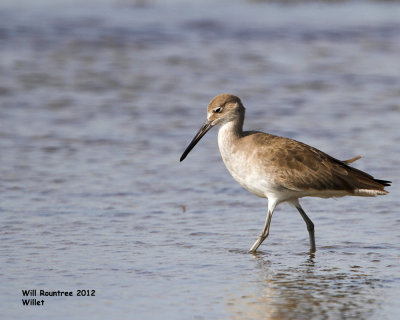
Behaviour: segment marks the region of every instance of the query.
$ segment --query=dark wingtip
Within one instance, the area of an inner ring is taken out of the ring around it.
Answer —
[[[391,181],[383,180],[375,179],[373,180],[383,185],[384,186],[391,186],[392,181],[391,183]]]

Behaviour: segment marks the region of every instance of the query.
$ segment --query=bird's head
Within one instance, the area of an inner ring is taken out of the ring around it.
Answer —
[[[224,124],[237,119],[244,116],[245,109],[243,106],[241,100],[237,96],[229,94],[220,94],[212,99],[209,104],[207,110],[207,119],[181,156],[180,161],[184,160],[188,154],[200,140],[210,129],[216,125]]]

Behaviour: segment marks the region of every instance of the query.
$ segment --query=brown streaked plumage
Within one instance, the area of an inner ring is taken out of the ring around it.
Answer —
[[[253,131],[243,131],[245,109],[240,99],[234,95],[226,94],[221,94],[212,99],[208,106],[207,119],[182,155],[180,161],[184,160],[187,155],[207,131],[216,125],[220,125],[218,136],[218,144],[222,158],[229,172],[244,188],[258,196],[268,199],[268,213],[262,233],[249,251],[255,252],[268,235],[272,215],[276,206],[283,202],[288,202],[297,208],[306,223],[309,234],[311,252],[315,251],[314,225],[301,207],[298,199],[307,196],[327,198],[333,197],[352,196],[374,196],[388,194],[384,186],[390,186],[390,181],[374,179],[371,175],[348,165],[361,157],[355,157],[348,160],[340,161],[317,149],[298,141],[261,132]]]

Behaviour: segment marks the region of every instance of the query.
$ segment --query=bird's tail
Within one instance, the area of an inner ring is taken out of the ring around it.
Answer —
[[[351,178],[354,189],[353,189],[355,194],[361,196],[373,196],[384,195],[388,193],[384,188],[391,185],[391,181],[385,180],[376,179],[364,172],[352,167],[348,167],[350,168],[349,173],[350,178]]]
[[[345,165],[348,176],[347,182],[350,184],[353,189],[355,194],[361,196],[371,196],[384,195],[388,193],[384,188],[391,185],[391,181],[385,180],[375,179],[370,175],[360,170],[348,165],[358,160],[362,157],[361,156],[357,156],[347,160],[343,160],[342,163]]]

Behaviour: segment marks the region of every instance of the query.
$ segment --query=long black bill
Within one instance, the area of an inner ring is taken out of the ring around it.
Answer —
[[[212,121],[206,121],[195,136],[181,156],[180,161],[183,161],[191,150],[195,147],[195,146],[200,140],[213,126],[211,122]]]

